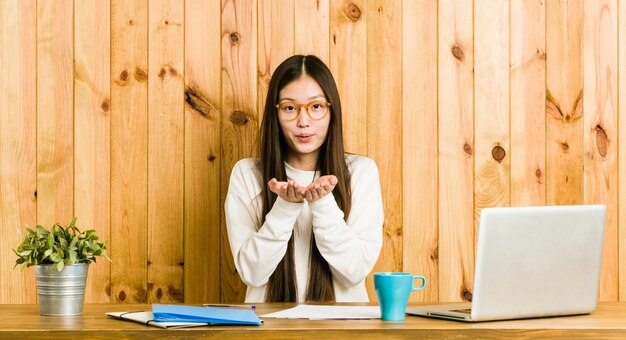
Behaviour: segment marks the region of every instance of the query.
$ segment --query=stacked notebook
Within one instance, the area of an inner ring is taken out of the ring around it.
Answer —
[[[175,328],[205,326],[216,325],[261,325],[262,321],[258,317],[252,309],[241,309],[187,306],[183,305],[169,305],[153,304],[151,312],[144,311],[132,312],[112,312],[106,313],[106,315],[119,319],[137,322],[142,324],[164,328]]]

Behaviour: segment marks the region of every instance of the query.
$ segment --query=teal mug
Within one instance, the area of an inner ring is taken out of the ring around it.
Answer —
[[[389,321],[400,321],[405,319],[406,308],[410,293],[424,289],[426,284],[426,279],[424,276],[414,275],[404,272],[379,272],[374,274],[374,283],[376,294],[380,308],[382,320]],[[421,285],[417,287],[413,284],[417,278],[421,280]]]

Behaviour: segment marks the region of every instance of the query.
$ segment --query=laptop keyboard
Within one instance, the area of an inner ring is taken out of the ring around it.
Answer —
[[[466,308],[468,309],[463,309],[449,310],[452,312],[456,312],[460,313],[471,314],[471,308]]]

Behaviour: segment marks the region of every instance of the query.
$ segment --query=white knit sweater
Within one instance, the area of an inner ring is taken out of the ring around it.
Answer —
[[[352,205],[347,224],[344,220],[343,211],[338,207],[333,195],[329,194],[310,204],[288,202],[278,197],[262,226],[258,228],[261,217],[261,189],[268,184],[261,183],[256,165],[258,160],[251,158],[240,160],[232,170],[225,206],[228,235],[236,269],[247,288],[245,302],[263,302],[268,279],[284,256],[293,229],[296,278],[299,302],[304,302],[308,280],[311,228],[314,234],[318,249],[330,266],[333,278],[336,302],[368,302],[364,281],[378,259],[382,243],[383,210],[378,170],[373,160],[364,156],[347,155],[346,160],[351,175]],[[320,174],[296,169],[286,164],[287,177],[305,188]]]

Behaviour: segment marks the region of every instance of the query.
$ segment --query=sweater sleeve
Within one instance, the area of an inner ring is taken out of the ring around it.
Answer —
[[[374,161],[368,158],[362,157],[355,161],[352,173],[352,208],[347,223],[343,220],[344,215],[342,210],[338,207],[333,195],[328,195],[310,204],[313,217],[313,230],[317,246],[320,252],[329,264],[335,280],[348,287],[356,285],[363,281],[371,271],[378,258],[382,244],[383,209],[378,170]]]
[[[251,166],[246,166],[245,161],[249,164],[251,160],[244,160],[237,163],[232,171],[225,203],[225,212],[228,237],[236,269],[245,284],[252,287],[259,287],[265,285],[277,266],[284,256],[297,218],[304,204],[287,202],[279,197],[266,217],[265,221],[261,227],[257,229],[260,220],[261,204],[256,204],[257,198],[260,203],[260,186]]]

